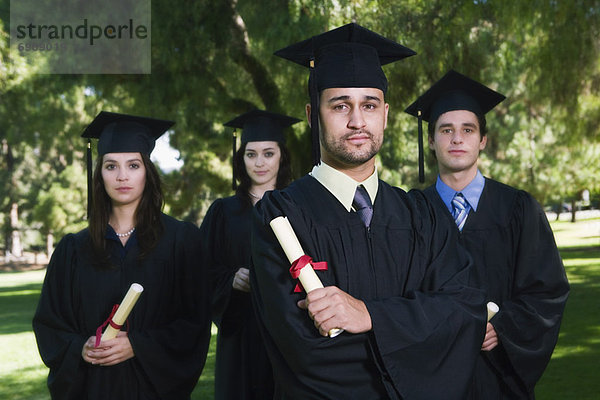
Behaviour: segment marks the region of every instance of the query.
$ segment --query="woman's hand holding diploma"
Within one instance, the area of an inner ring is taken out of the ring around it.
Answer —
[[[137,283],[133,283],[124,297],[113,316],[112,314],[107,321],[108,325],[102,336],[101,340],[104,341],[111,339],[117,336],[121,326],[124,324],[137,301],[143,290],[143,287]],[[98,337],[96,339],[96,345],[99,342]],[[103,327],[102,325],[99,329]]]
[[[106,366],[112,366],[125,361],[135,356],[134,352],[126,332],[119,332],[116,338],[104,341],[101,341],[98,347],[95,346],[96,336],[91,336],[85,343],[82,350],[82,356],[85,361],[93,365]]]

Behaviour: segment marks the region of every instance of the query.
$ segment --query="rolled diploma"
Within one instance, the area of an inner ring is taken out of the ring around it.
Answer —
[[[271,220],[270,225],[286,255],[290,264],[305,254],[295,234],[291,225],[286,216],[281,216]],[[307,264],[304,268],[301,269],[298,278],[307,293],[315,289],[324,287],[311,265]],[[344,330],[335,328],[329,331],[329,336],[334,337],[340,334]]]
[[[487,321],[489,322],[494,315],[499,311],[499,307],[496,303],[492,302],[488,302],[487,305]]]
[[[113,322],[118,325],[123,325],[127,319],[131,311],[143,290],[143,287],[137,283],[133,283],[126,294],[114,315],[112,319]],[[103,334],[101,338],[102,341],[112,339],[116,337],[119,331],[109,324]]]

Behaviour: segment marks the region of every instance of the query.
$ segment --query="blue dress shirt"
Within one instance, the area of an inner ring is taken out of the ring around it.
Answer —
[[[485,179],[479,170],[478,170],[474,179],[461,191],[467,202],[467,212],[468,214],[472,208],[476,213],[479,200],[485,185]],[[452,201],[456,193],[459,193],[447,185],[441,180],[439,174],[436,183],[436,189],[451,215],[453,210]]]

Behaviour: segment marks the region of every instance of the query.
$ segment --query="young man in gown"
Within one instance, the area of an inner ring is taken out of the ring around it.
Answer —
[[[428,122],[428,143],[437,160],[439,175],[436,183],[425,190],[426,195],[441,209],[449,220],[455,221],[459,241],[468,250],[474,261],[472,284],[485,290],[489,299],[499,305],[499,311],[488,323],[468,399],[533,399],[535,385],[544,372],[557,341],[562,316],[569,290],[569,286],[550,226],[540,205],[527,193],[483,176],[478,167],[479,153],[485,148],[487,141],[487,125],[485,114],[504,100],[504,96],[457,72],[451,70],[408,108],[407,112],[415,116],[421,112],[422,119]]]
[[[287,189],[267,193],[258,204],[253,227],[252,245],[254,268],[251,272],[252,296],[275,376],[275,399],[464,399],[485,330],[485,308],[483,292],[467,286],[471,261],[456,245],[456,232],[439,210],[430,206],[420,192],[406,193],[379,180],[374,158],[381,146],[389,107],[384,98],[388,83],[380,65],[414,55],[413,51],[355,24],[350,24],[280,50],[276,54],[312,69],[309,82],[311,101],[306,110],[312,131],[316,166],[311,173],[294,182]],[[287,216],[305,252],[316,262],[326,262],[326,269],[316,271],[325,287],[306,293],[295,290],[296,281],[289,275],[290,264],[268,224],[272,219],[282,215]],[[339,327],[345,331],[332,339],[326,333]]]

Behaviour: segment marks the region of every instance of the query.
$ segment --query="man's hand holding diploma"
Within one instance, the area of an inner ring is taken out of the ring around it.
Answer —
[[[273,219],[270,223],[272,229],[292,266],[290,273],[301,282],[307,294],[317,289],[323,289],[323,285],[310,264],[310,262],[304,265],[300,268],[297,268],[297,263],[306,257],[305,254],[295,234],[291,225],[286,217],[281,216]],[[325,336],[335,337],[344,331],[343,329],[333,325]],[[316,327],[320,329],[320,324]],[[306,259],[310,261],[310,257]]]
[[[372,324],[370,315],[363,301],[356,299],[335,286],[330,286],[323,288],[315,289],[308,293],[306,298],[297,302],[300,308],[308,310],[309,315],[322,336],[328,336],[328,332],[332,329],[337,328],[341,328],[350,333],[362,333],[371,330]]]
[[[487,305],[488,315],[486,329],[486,333],[482,344],[481,351],[490,351],[496,347],[499,343],[498,337],[496,332],[494,326],[489,322],[493,317],[499,310],[498,305],[492,302],[488,302]]]
[[[498,344],[498,337],[496,332],[493,326],[490,322],[488,322],[486,328],[486,332],[484,340],[482,344],[481,350],[484,351],[490,351],[495,348]]]

